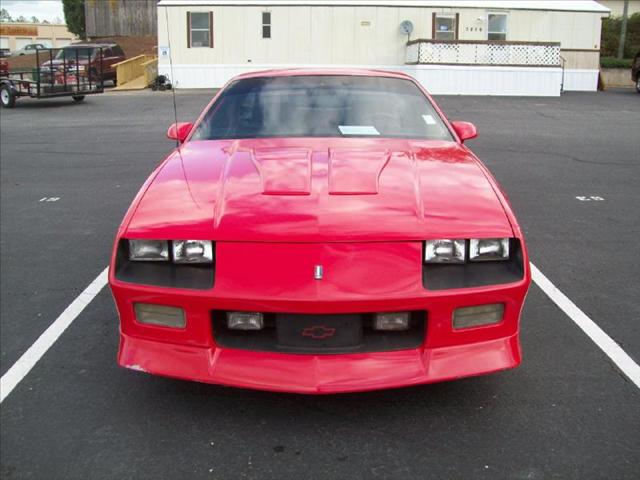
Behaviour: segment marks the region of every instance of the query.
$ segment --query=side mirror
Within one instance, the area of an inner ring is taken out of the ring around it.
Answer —
[[[478,135],[477,129],[473,123],[462,121],[455,121],[451,123],[451,124],[459,138],[463,142],[466,140],[476,138]]]
[[[178,140],[181,144],[185,141],[191,130],[194,124],[190,122],[178,122],[180,123],[175,123],[170,126],[167,132],[167,138],[174,140]]]

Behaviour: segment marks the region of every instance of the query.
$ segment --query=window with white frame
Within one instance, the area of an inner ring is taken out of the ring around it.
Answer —
[[[456,40],[457,33],[456,24],[456,14],[437,14],[437,12],[434,16],[434,38],[438,40]]]
[[[488,17],[487,40],[494,40],[505,41],[507,36],[507,13],[489,13]]]
[[[271,12],[266,11],[268,12],[262,12],[262,37],[263,39],[267,39],[271,38]]]
[[[208,48],[213,47],[213,28],[212,24],[213,17],[212,12],[187,12],[188,34],[188,48],[199,48],[204,47]]]

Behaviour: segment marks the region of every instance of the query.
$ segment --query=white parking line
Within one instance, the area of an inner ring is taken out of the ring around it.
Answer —
[[[592,320],[554,285],[549,280],[535,265],[530,264],[533,280],[554,303],[613,361],[622,372],[640,389],[640,366],[608,335]]]
[[[79,315],[90,302],[97,296],[107,283],[108,271],[108,266],[92,282],[59,316],[36,341],[0,379],[0,404],[29,372],[68,327]],[[636,386],[640,389],[640,366],[610,337],[542,274],[535,265],[530,264],[533,280],[554,303],[591,338],[594,343],[603,351]]]
[[[58,317],[33,344],[0,379],[0,404],[30,371],[40,359],[57,340],[60,336],[85,308],[98,294],[107,283],[108,271],[108,266],[89,285]]]

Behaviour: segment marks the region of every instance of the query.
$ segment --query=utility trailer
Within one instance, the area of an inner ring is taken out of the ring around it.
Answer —
[[[17,99],[21,97],[41,98],[66,97],[72,97],[74,101],[79,102],[83,101],[86,95],[102,93],[104,89],[103,49],[99,47],[81,47],[75,48],[71,47],[64,48],[38,49],[34,55],[36,64],[29,70],[18,71],[5,73],[0,76],[0,104],[6,108],[14,107]]]

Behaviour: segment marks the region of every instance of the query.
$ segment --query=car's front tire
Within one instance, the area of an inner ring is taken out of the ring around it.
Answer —
[[[9,85],[3,85],[0,89],[0,104],[5,108],[12,108],[15,106],[16,98],[14,93]]]
[[[72,97],[74,101],[78,103],[83,101],[85,98],[85,96],[83,95],[75,95]]]

